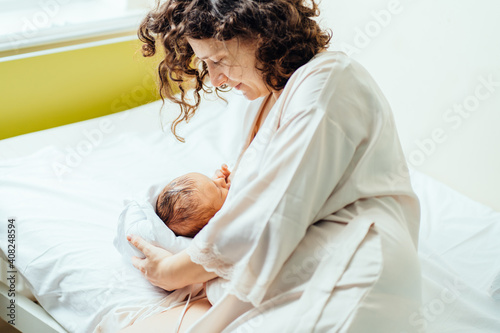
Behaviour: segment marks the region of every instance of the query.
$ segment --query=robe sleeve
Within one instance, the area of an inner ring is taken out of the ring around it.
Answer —
[[[223,207],[208,224],[194,239],[187,251],[193,262],[203,265],[205,269],[229,280],[226,290],[243,301],[250,302],[255,306],[260,304],[284,263],[290,256],[306,233],[309,226],[318,220],[318,214],[326,201],[332,194],[352,160],[362,136],[350,138],[332,116],[336,108],[352,105],[349,96],[335,96],[336,81],[343,77],[343,67],[336,71],[331,69],[300,76],[291,83],[292,89],[284,89],[279,106],[284,109],[278,130],[274,132],[263,127],[243,156],[233,181],[234,193],[230,193]],[[251,177],[252,169],[257,169]]]

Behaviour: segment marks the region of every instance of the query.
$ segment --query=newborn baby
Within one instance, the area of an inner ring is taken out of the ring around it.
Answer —
[[[212,179],[200,173],[190,173],[179,177],[170,182],[162,191],[158,197],[156,204],[156,212],[165,224],[178,236],[194,237],[221,208],[224,203],[227,196],[230,185],[228,166],[224,164],[215,174]]]

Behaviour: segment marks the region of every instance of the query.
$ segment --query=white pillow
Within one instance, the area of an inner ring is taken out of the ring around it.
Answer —
[[[164,223],[157,215],[149,200],[138,201],[134,200],[128,200],[124,202],[126,205],[119,217],[116,234],[113,243],[125,260],[130,262],[133,255],[144,259],[145,255],[127,241],[126,236],[134,234],[141,237],[145,240],[172,253],[177,253],[182,251],[189,245],[191,238],[180,236],[176,236]]]

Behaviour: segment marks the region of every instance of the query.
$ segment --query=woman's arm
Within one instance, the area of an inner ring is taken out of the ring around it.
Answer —
[[[130,242],[145,255],[145,258],[132,257],[132,264],[144,274],[145,278],[149,280],[152,284],[161,288],[169,291],[181,288],[192,284],[205,282],[219,276],[212,272],[207,272],[202,265],[196,264],[192,262],[190,256],[184,251],[178,253],[174,255],[163,249],[150,244],[140,237],[132,235],[126,237]]]

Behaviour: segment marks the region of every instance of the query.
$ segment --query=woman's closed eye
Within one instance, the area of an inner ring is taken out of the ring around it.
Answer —
[[[207,63],[209,60],[213,66],[223,66],[226,64],[223,62],[223,58],[217,60],[213,60],[209,59],[205,61]]]

